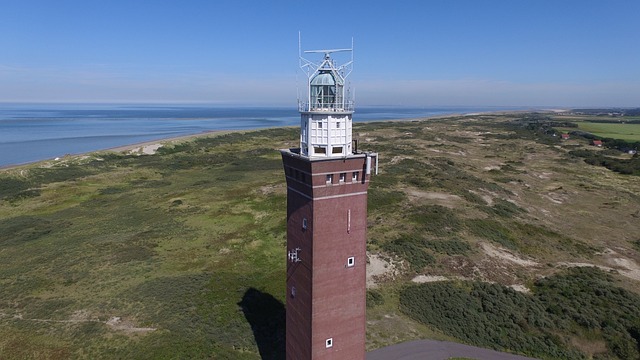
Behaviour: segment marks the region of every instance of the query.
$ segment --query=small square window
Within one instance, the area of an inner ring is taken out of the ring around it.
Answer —
[[[322,127],[322,122],[318,122],[317,125],[318,123],[318,127],[320,130],[323,126]]]
[[[326,182],[327,184],[331,184],[333,180],[333,175],[331,174],[327,174],[326,177]]]
[[[326,348],[331,348],[333,345],[333,340],[332,338],[328,338],[327,340],[326,338],[325,344]]]
[[[336,125],[337,128],[340,128],[341,127],[341,123],[339,122],[337,122]]]
[[[352,180],[353,182],[357,182],[359,179],[359,172],[357,171],[352,173]]]
[[[347,261],[347,267],[353,267],[355,264],[355,257],[349,257]]]
[[[346,173],[340,173],[339,176],[339,181],[341,182],[345,182],[346,178]]]
[[[303,218],[302,224],[302,228],[305,229],[307,229],[307,219],[305,218]]]

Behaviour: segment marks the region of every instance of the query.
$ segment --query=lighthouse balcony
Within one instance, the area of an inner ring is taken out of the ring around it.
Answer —
[[[303,112],[307,113],[312,112],[319,112],[323,113],[330,112],[343,112],[354,113],[354,105],[352,101],[343,103],[325,102],[314,102],[316,103],[300,102],[299,105],[299,112]]]

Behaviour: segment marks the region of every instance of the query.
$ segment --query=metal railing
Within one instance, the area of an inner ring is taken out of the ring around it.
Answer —
[[[354,112],[354,101],[346,101],[338,104],[334,103],[318,103],[310,104],[307,102],[298,102],[298,109],[300,112],[327,111],[335,111]]]

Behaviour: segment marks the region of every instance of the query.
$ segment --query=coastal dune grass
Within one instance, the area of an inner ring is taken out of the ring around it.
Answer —
[[[98,155],[92,160],[66,167],[42,169],[31,165],[20,180],[11,170],[2,174],[2,205],[0,209],[0,275],[2,291],[0,295],[0,353],[2,358],[83,357],[159,358],[164,357],[202,358],[214,355],[221,358],[257,358],[256,343],[250,327],[237,305],[247,290],[253,287],[282,300],[284,263],[283,259],[285,198],[278,147],[252,149],[267,137],[272,144],[277,136],[283,140],[292,137],[288,128],[244,135],[235,134],[208,139],[199,139],[152,156]],[[27,197],[17,195],[32,187],[40,194]],[[119,318],[123,326],[108,325],[112,318]]]
[[[283,128],[215,135],[163,146],[153,155],[103,152],[0,171],[0,359],[147,358],[283,359],[286,249],[286,191],[279,149],[297,146],[297,128]],[[560,270],[559,262],[594,262],[612,249],[623,249],[629,263],[639,259],[640,241],[632,230],[636,211],[640,213],[637,185],[624,176],[579,162],[539,127],[540,114],[488,115],[419,121],[354,124],[354,135],[361,149],[380,152],[380,173],[370,181],[367,251],[386,261],[388,273],[367,291],[367,349],[371,349],[423,337],[464,342],[548,358],[577,357],[623,358],[637,355],[636,319],[607,308],[614,306],[634,308],[640,286],[615,272]],[[491,258],[483,251],[485,246],[535,264],[529,268]],[[459,280],[415,285],[415,275],[435,275]],[[563,309],[578,308],[572,298],[590,300],[584,311],[562,315]],[[503,327],[514,328],[523,345],[509,343]],[[439,306],[447,310],[447,318],[424,311]],[[524,284],[532,293],[518,293],[506,286]]]

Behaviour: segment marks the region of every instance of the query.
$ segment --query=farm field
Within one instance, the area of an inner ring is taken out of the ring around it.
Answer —
[[[153,154],[103,152],[0,170],[0,359],[137,358],[282,359],[284,350],[285,242],[286,191],[279,149],[297,146],[298,129],[281,128],[231,133],[166,144]],[[637,358],[640,334],[640,184],[637,176],[618,174],[568,154],[583,144],[565,144],[536,128],[544,114],[501,114],[358,124],[353,129],[362,150],[375,150],[381,155],[380,174],[372,178],[369,195],[367,345],[369,350],[409,340],[430,339],[455,341],[547,359],[586,358],[620,359]]]
[[[640,141],[640,124],[631,124],[609,123],[578,122],[577,122],[578,126],[581,131],[589,132],[599,137],[619,139],[630,141]]]

